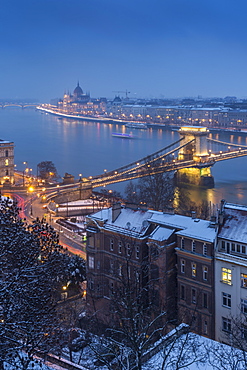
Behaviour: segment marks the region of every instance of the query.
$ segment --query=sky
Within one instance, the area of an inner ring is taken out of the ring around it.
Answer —
[[[120,91],[129,91],[129,97],[150,98],[211,97],[237,96],[239,98],[247,98],[247,0],[52,0],[0,0],[0,99],[9,98],[17,99],[34,98],[45,104],[54,98],[62,97],[65,91],[73,92],[78,80],[84,92],[90,92],[92,97],[114,97]]]

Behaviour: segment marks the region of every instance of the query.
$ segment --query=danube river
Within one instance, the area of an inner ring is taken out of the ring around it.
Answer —
[[[15,142],[15,162],[18,170],[23,171],[25,167],[22,162],[27,162],[34,175],[36,175],[37,164],[42,161],[52,161],[55,165],[61,178],[67,172],[74,175],[78,179],[80,173],[86,177],[100,174],[107,170],[112,170],[142,158],[170,144],[178,139],[178,133],[174,131],[158,129],[138,130],[132,130],[136,139],[122,139],[111,136],[113,132],[131,132],[121,125],[63,119],[32,109],[6,108],[0,110],[1,139]],[[216,163],[211,170],[215,180],[215,189],[203,189],[191,188],[190,193],[193,200],[205,199],[215,204],[219,203],[221,199],[225,199],[229,202],[247,205],[247,157],[244,157]],[[240,146],[247,145],[247,135],[241,135],[237,133],[212,133],[211,137],[222,141],[236,143]],[[112,186],[107,189],[115,189],[123,193],[125,183]]]

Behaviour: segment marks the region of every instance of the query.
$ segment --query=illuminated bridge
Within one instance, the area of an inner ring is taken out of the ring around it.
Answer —
[[[139,160],[111,171],[106,171],[100,175],[82,179],[81,186],[90,186],[94,188],[125,181],[139,178],[150,175],[161,173],[174,171],[178,182],[188,183],[210,187],[214,187],[214,180],[211,174],[211,168],[216,162],[239,157],[247,155],[247,146],[240,147],[239,145],[208,138],[209,129],[203,127],[191,126],[181,127],[179,131],[180,139],[166,147],[154,153]],[[214,153],[208,149],[210,141],[221,145],[226,149]]]
[[[36,108],[37,104],[27,103],[15,103],[8,102],[4,103],[0,103],[0,107],[3,108],[12,107],[29,108]]]

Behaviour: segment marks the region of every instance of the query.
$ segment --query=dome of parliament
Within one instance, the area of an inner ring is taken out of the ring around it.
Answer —
[[[73,94],[78,96],[83,95],[83,91],[79,85],[79,81],[77,85],[77,86],[74,90]]]

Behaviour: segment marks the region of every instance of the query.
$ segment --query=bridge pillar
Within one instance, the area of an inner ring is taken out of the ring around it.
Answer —
[[[177,184],[181,183],[190,184],[198,186],[214,187],[214,179],[211,173],[211,167],[207,165],[203,164],[203,162],[206,162],[209,156],[207,144],[207,136],[209,131],[206,127],[194,126],[182,126],[179,131],[181,138],[184,138],[184,142],[189,144],[179,150],[178,156],[178,160],[192,160],[196,162],[195,167],[186,168],[178,170],[176,174],[176,178]]]

